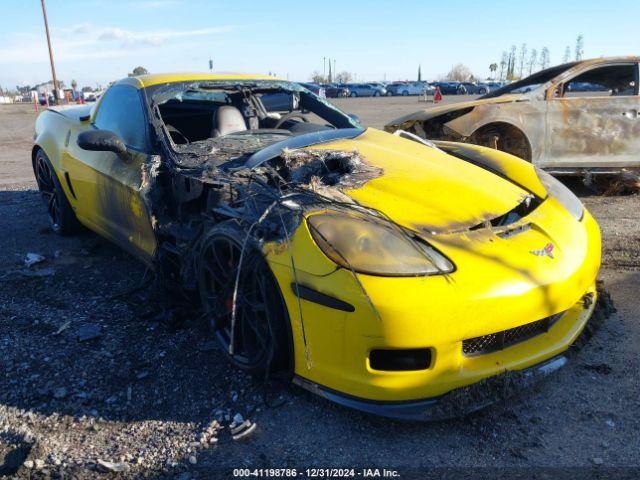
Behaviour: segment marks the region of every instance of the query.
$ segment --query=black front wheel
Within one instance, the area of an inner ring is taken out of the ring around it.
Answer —
[[[233,364],[252,373],[288,369],[290,329],[287,311],[277,281],[259,249],[251,240],[245,241],[246,233],[234,222],[225,222],[215,226],[206,237],[201,251],[198,280],[199,291],[209,328]]]
[[[79,229],[80,225],[70,204],[62,188],[52,165],[45,153],[40,149],[36,154],[34,161],[34,171],[41,196],[46,206],[48,215],[52,230],[56,233],[64,235],[75,233]]]

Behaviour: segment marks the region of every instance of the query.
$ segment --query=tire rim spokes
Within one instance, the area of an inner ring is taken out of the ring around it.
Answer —
[[[268,301],[269,295],[265,280],[259,269],[250,271],[252,265],[244,263],[240,276],[235,304],[235,326],[232,333],[233,296],[236,282],[238,263],[241,253],[238,244],[227,239],[215,239],[208,247],[203,258],[203,267],[205,294],[212,323],[218,340],[227,352],[231,351],[230,347],[233,340],[233,357],[237,362],[246,366],[254,366],[263,361],[266,356],[270,355],[273,347],[270,325],[271,321],[271,313]]]
[[[46,161],[42,157],[38,157],[36,165],[36,178],[42,198],[47,208],[47,212],[53,225],[57,226],[59,222],[59,208],[58,197],[56,193],[55,186],[51,169]]]

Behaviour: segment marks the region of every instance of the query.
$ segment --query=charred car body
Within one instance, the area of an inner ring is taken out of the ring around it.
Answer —
[[[267,77],[197,75],[136,76],[113,84],[91,111],[86,107],[46,110],[37,120],[33,158],[34,170],[54,231],[70,234],[79,222],[125,248],[151,267],[162,281],[199,300],[212,332],[235,365],[253,372],[284,371],[300,385],[342,404],[387,416],[409,419],[428,419],[456,415],[486,405],[502,384],[525,383],[554,370],[565,363],[564,352],[580,334],[594,310],[601,241],[597,224],[575,196],[549,175],[510,155],[480,146],[443,142],[436,146],[404,131],[393,135],[363,126],[301,86]],[[287,103],[276,112],[264,106]]]
[[[553,173],[563,174],[617,173],[624,168],[640,167],[640,97],[638,93],[638,57],[602,58],[569,63],[547,69],[493,91],[476,100],[431,108],[396,119],[384,127],[387,131],[407,130],[424,138],[468,142],[491,147],[511,153]]]

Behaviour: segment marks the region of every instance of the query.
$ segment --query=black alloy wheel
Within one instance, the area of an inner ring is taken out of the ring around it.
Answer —
[[[52,230],[56,233],[64,235],[75,233],[79,230],[80,225],[70,204],[59,182],[56,174],[51,163],[43,151],[39,150],[36,154],[33,165],[35,175],[39,190],[44,203],[47,209],[47,213],[51,226]]]
[[[37,183],[43,200],[47,208],[47,213],[54,231],[59,231],[60,227],[60,203],[57,194],[53,177],[52,169],[43,155],[36,156],[36,164],[35,166]]]
[[[233,364],[242,369],[254,373],[277,370],[287,367],[288,316],[278,285],[267,263],[252,242],[245,242],[245,232],[232,225],[220,224],[213,228],[205,242],[200,258],[198,285],[201,299],[208,321],[210,331],[215,337]]]

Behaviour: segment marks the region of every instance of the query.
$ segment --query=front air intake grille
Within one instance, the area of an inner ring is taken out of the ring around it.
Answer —
[[[553,324],[561,318],[564,313],[560,313],[534,322],[498,332],[474,338],[463,340],[462,351],[465,356],[473,356],[486,354],[502,350],[510,346],[520,343],[547,332]]]
[[[379,349],[371,351],[369,357],[370,367],[375,370],[386,371],[407,371],[424,370],[429,368],[431,363],[431,349],[426,348],[420,349],[386,350]]]

